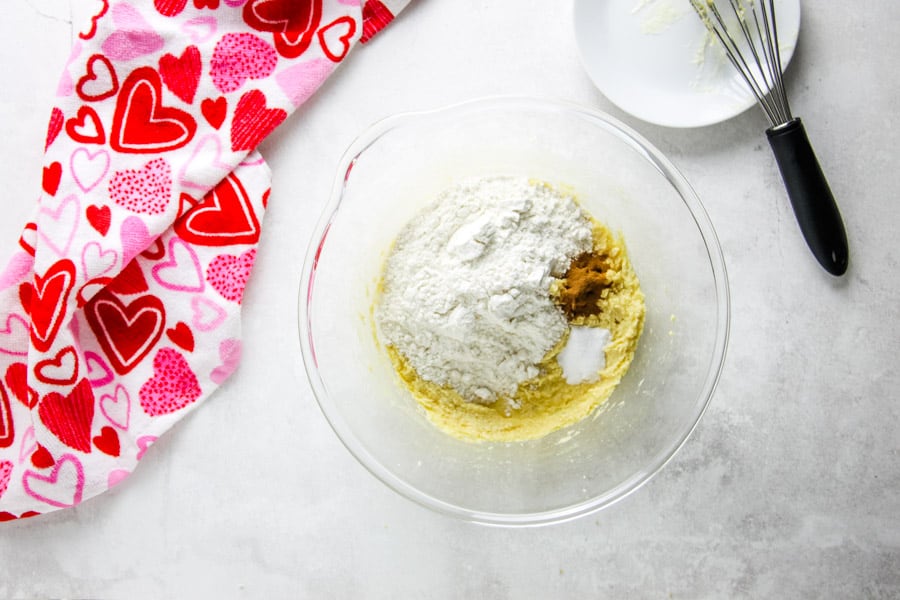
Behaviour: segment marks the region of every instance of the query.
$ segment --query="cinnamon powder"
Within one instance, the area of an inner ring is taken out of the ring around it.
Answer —
[[[609,265],[609,258],[604,254],[584,253],[574,258],[561,283],[556,300],[567,316],[571,320],[578,317],[583,317],[600,314],[601,310],[600,301],[603,296],[603,291],[610,287],[610,283],[606,275]]]

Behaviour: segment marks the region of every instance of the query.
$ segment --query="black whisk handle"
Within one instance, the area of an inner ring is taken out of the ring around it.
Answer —
[[[777,162],[800,228],[811,251],[823,268],[836,277],[842,275],[847,271],[849,254],[847,238],[843,222],[834,198],[800,119],[795,118],[786,123],[766,130],[767,137]]]

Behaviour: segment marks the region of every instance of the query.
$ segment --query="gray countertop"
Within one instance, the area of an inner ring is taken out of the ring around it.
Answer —
[[[799,44],[787,78],[794,111],[803,118],[846,221],[851,251],[851,268],[843,279],[831,278],[816,264],[802,240],[764,136],[765,117],[755,108],[719,125],[687,130],[661,128],[633,119],[596,91],[580,65],[572,30],[571,2],[459,0],[417,0],[381,37],[359,50],[261,149],[274,169],[275,181],[254,278],[245,301],[244,359],[239,371],[211,400],[159,440],[127,483],[76,508],[0,527],[0,597],[166,598],[170,597],[589,598],[900,598],[900,292],[898,131],[900,3],[889,0],[847,4],[805,0]],[[623,501],[599,513],[560,525],[519,531],[460,523],[413,505],[376,481],[343,449],[316,406],[302,367],[295,325],[300,263],[341,152],[364,127],[386,115],[487,95],[510,93],[562,98],[608,111],[638,130],[672,159],[701,196],[720,237],[728,267],[733,305],[732,332],[724,374],[708,411],[683,449],[659,475]],[[55,84],[73,38],[65,0],[17,0],[5,3],[0,29],[0,177],[4,185],[0,234],[11,246],[27,216],[40,183],[41,143]]]

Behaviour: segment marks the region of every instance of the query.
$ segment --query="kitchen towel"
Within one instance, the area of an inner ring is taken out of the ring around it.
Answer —
[[[359,41],[369,41],[409,0],[94,0],[98,9],[80,33],[61,77],[45,141],[45,158],[39,202],[0,278],[0,522],[73,506],[123,481],[156,439],[197,406],[234,371],[240,358],[240,304],[254,261],[271,180],[268,166],[254,148],[317,89]]]

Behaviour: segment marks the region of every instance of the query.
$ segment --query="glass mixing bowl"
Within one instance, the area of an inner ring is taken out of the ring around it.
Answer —
[[[728,339],[730,306],[725,264],[714,229],[695,192],[667,158],[629,127],[598,111],[556,101],[503,97],[477,100],[432,111],[403,114],[376,123],[350,146],[340,163],[333,194],[318,225],[306,257],[300,290],[299,321],[303,358],[312,389],[327,420],[352,455],[379,480],[402,495],[429,508],[470,521],[501,525],[535,525],[563,521],[598,510],[630,494],[660,470],[684,443],[710,402],[722,368]],[[583,421],[537,440],[517,443],[469,443],[448,436],[430,423],[397,376],[376,337],[372,311],[383,262],[397,233],[414,214],[457,180],[494,174],[524,175],[571,189],[590,214],[623,236],[646,298],[646,324],[631,368],[609,400]]]

